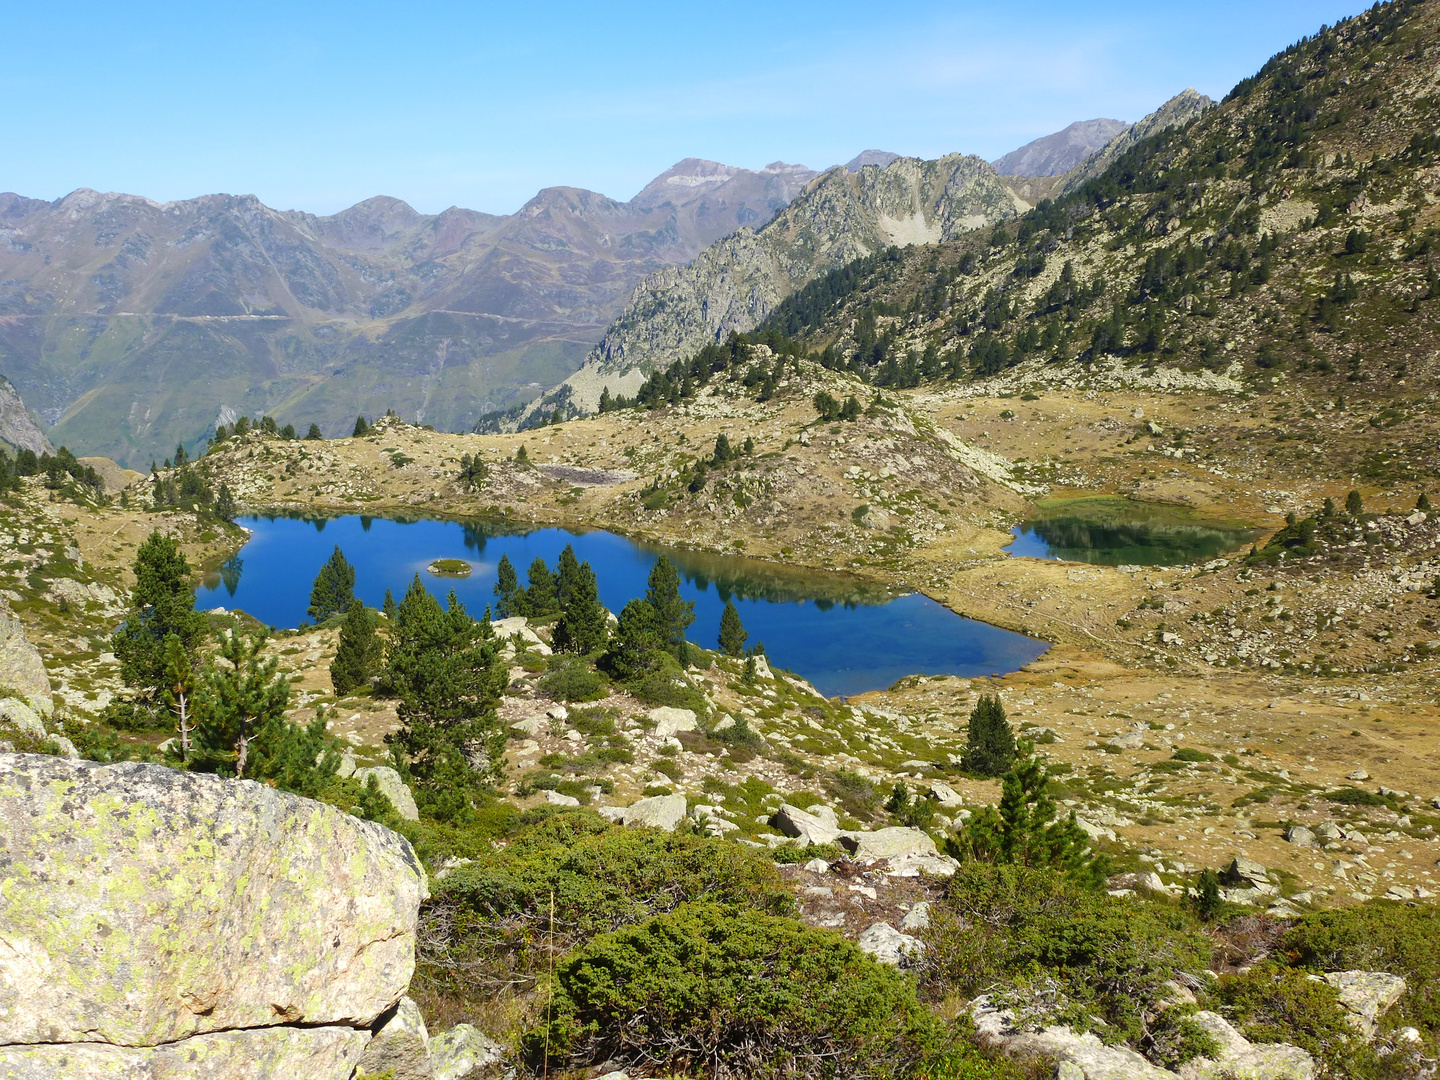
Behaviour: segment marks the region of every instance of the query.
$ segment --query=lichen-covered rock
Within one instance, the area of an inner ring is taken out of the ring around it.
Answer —
[[[349,1027],[275,1027],[208,1033],[153,1048],[122,1047],[97,1042],[47,1045],[0,1046],[0,1080],[258,1080],[273,1077],[282,1080],[349,1080],[371,1034],[366,1030]]]
[[[858,940],[858,947],[880,962],[898,967],[903,966],[924,952],[924,945],[915,937],[902,933],[886,922],[876,922],[862,932]]]
[[[431,1061],[435,1080],[461,1080],[476,1070],[482,1070],[498,1064],[503,1059],[503,1047],[470,1024],[459,1024],[447,1031],[433,1037],[430,1042]]]
[[[856,860],[890,858],[903,858],[909,856],[938,854],[935,842],[928,834],[918,829],[895,826],[868,832],[857,831],[840,834],[839,842]]]
[[[396,770],[388,766],[378,766],[354,770],[354,778],[363,785],[367,783],[370,776],[374,776],[381,792],[385,795],[401,818],[415,822],[419,817],[418,810],[411,789],[405,784]]]
[[[42,739],[46,736],[44,724],[31,706],[18,698],[7,697],[0,700],[0,720],[16,728],[23,734]]]
[[[1405,993],[1407,984],[1404,978],[1389,973],[1352,970],[1326,973],[1323,979],[1337,990],[1340,1003],[1346,1011],[1346,1019],[1368,1040],[1374,1037],[1379,1020]]]
[[[831,820],[827,820],[818,815],[800,809],[787,803],[782,803],[772,819],[775,828],[788,837],[798,838],[808,845],[834,844],[839,835],[832,816]]]
[[[1016,1027],[1012,1011],[995,1008],[983,994],[972,1003],[971,1012],[977,1035],[982,1044],[998,1049],[1010,1057],[1021,1060],[1047,1058],[1055,1062],[1057,1080],[1175,1080],[1175,1074],[1153,1065],[1135,1051],[1123,1046],[1107,1046],[1093,1033],[1080,1034],[1065,1026],[1052,1026],[1037,1030],[1027,1030]]]
[[[648,717],[655,725],[654,735],[662,739],[674,737],[678,732],[696,730],[698,725],[697,716],[693,710],[675,707],[660,707],[649,710]]]
[[[435,1080],[431,1059],[429,1034],[424,1018],[415,1002],[407,996],[402,998],[388,1015],[382,1018],[374,1036],[366,1047],[357,1067],[361,1075],[373,1075],[390,1072],[390,1080]]]
[[[173,1042],[204,1033],[287,1024],[368,1026],[403,995],[413,972],[416,922],[427,879],[407,841],[388,830],[323,804],[256,784],[132,763],[105,766],[34,755],[0,754],[0,1044],[108,1042],[135,1048]]]

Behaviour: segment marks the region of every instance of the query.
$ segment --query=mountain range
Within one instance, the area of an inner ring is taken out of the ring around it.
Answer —
[[[763,225],[817,174],[802,166],[776,163],[756,171],[691,158],[677,163],[624,203],[576,187],[545,188],[513,215],[498,216],[457,208],[425,216],[396,198],[376,197],[329,217],[271,209],[252,196],[215,195],[162,204],[142,197],[81,189],[53,202],[0,194],[0,366],[58,442],[138,466],[206,435],[221,414],[270,414],[303,428],[316,421],[330,435],[349,430],[356,414],[396,409],[440,428],[466,428],[479,415],[551,386],[573,371],[643,276],[662,267],[691,260],[707,245],[743,226]]]

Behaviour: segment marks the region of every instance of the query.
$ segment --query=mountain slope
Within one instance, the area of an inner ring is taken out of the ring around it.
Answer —
[[[409,418],[447,428],[468,428],[480,414],[557,382],[575,368],[645,273],[692,259],[705,246],[745,224],[764,224],[816,175],[800,166],[778,164],[756,173],[692,160],[674,166],[627,204],[575,188],[546,188],[515,214],[503,217],[455,208],[422,216],[400,200],[380,196],[328,217],[270,209],[251,196],[215,195],[163,205],[140,197],[79,190],[53,203],[0,194],[0,364],[61,443],[141,466],[207,434],[221,411],[273,415],[302,429],[316,421],[330,434],[348,430],[356,414],[396,409]]]
[[[839,166],[813,181],[802,195],[759,232],[744,228],[707,249],[691,265],[663,270],[646,278],[579,371],[529,411],[527,421],[559,402],[586,412],[595,409],[604,387],[631,394],[648,373],[734,331],[745,332],[762,322],[785,296],[827,271],[891,245],[934,243],[1012,216],[1024,209],[988,164],[975,157],[949,155],[934,162],[902,157],[884,167],[866,166],[854,174]]]
[[[992,163],[997,172],[1004,176],[1022,176],[1029,177],[1054,176],[1069,172],[1128,129],[1130,125],[1122,121],[1101,118],[1073,123],[1061,131],[1035,140],[1005,155]]]
[[[1213,99],[1199,93],[1192,88],[1188,88],[1166,102],[1158,109],[1133,125],[1127,126],[1093,153],[1066,171],[1061,191],[1073,190],[1086,180],[1099,176],[1127,150],[1138,142],[1165,129],[1182,125],[1197,117],[1215,104]]]
[[[1121,150],[1103,173],[1023,216],[998,246],[970,237],[845,271],[843,286],[822,281],[779,304],[767,323],[877,383],[912,386],[929,379],[997,379],[1000,387],[1152,385],[1268,396],[1277,426],[1261,432],[1255,453],[1304,463],[1307,473],[1376,485],[1432,479],[1440,461],[1433,434],[1431,388],[1440,376],[1440,211],[1431,194],[1440,185],[1439,0],[1402,0],[1338,24],[1280,54],[1226,99],[1180,127],[1168,127]],[[1363,437],[1339,443],[1316,433],[1319,415],[1343,416]],[[1168,454],[1202,462],[1210,451],[1186,445],[1184,431],[1166,434]]]

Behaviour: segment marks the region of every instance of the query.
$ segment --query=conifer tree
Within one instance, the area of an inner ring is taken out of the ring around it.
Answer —
[[[541,618],[555,613],[557,609],[555,576],[549,569],[543,558],[537,556],[530,566],[527,574],[528,586],[525,591],[525,602],[528,615],[533,618]]]
[[[393,625],[397,614],[397,606],[392,594],[391,590],[387,587],[383,601],[382,610],[388,624]]]
[[[322,441],[324,437],[323,433],[317,423],[312,422],[306,434],[306,439],[314,441]]]
[[[558,557],[556,572],[554,576],[557,607],[563,612],[568,604],[571,592],[577,587],[580,565],[573,549],[573,545],[567,544]]]
[[[177,444],[174,459],[174,466],[179,469],[188,463],[188,456],[182,443]]]
[[[177,725],[176,729],[180,742],[180,756],[183,763],[190,760],[192,735],[194,728],[194,702],[195,676],[192,659],[187,653],[179,637],[171,632],[164,640],[163,653],[165,662],[164,703],[176,717]]]
[[[374,672],[380,658],[380,645],[373,616],[360,600],[352,598],[340,629],[339,642],[335,659],[329,667],[336,695],[344,696],[367,683]]]
[[[1427,493],[1421,491],[1416,503],[1416,509],[1427,512],[1431,510],[1431,504]]]
[[[345,558],[340,548],[337,544],[331,556],[318,573],[313,586],[307,615],[317,623],[347,609],[354,595],[355,571]]]
[[[252,636],[229,632],[220,637],[219,657],[225,664],[211,662],[206,665],[197,697],[196,725],[197,747],[208,755],[210,764],[218,771],[230,771],[229,755],[234,754],[233,773],[236,778],[246,778],[251,740],[271,725],[289,725],[284,715],[289,698],[289,681],[277,673],[278,662],[275,657],[263,661],[258,657],[269,635],[262,631]],[[273,743],[283,736],[283,731],[271,733]]]
[[[669,645],[656,609],[645,599],[638,598],[630,600],[621,611],[604,663],[619,680],[637,679],[655,670]]]
[[[506,553],[501,559],[497,567],[497,581],[493,589],[496,598],[495,613],[503,618],[525,614],[524,594],[519,585],[517,574]]]
[[[122,680],[152,700],[160,692],[166,678],[165,639],[172,634],[177,637],[187,656],[193,658],[206,633],[204,616],[194,610],[194,595],[189,579],[189,567],[175,540],[153,531],[138,550],[134,567],[136,582],[131,595],[132,613],[111,638],[111,648],[120,661]]]
[[[695,621],[694,602],[681,600],[679,589],[679,574],[672,563],[662,554],[653,567],[648,577],[646,600],[655,613],[657,629],[666,648],[683,662],[685,658],[685,630]]]
[[[292,441],[297,438],[296,430],[293,424],[288,423],[281,429],[280,434],[283,439]]]
[[[998,696],[982,695],[970,715],[966,751],[964,757],[964,768],[974,774],[987,777],[997,777],[1006,773],[1014,763],[1016,750],[1013,731]]]
[[[1358,490],[1351,490],[1347,496],[1345,506],[1347,515],[1357,518],[1363,514],[1364,507],[1362,498]]]
[[[745,642],[748,638],[748,633],[744,628],[737,610],[732,599],[727,598],[720,622],[718,641],[719,648],[728,656],[738,657],[743,654]]]
[[[227,484],[222,482],[214,506],[214,514],[218,519],[229,522],[233,521],[236,511],[233,495]]]
[[[451,592],[444,610],[424,587],[417,574],[398,608],[389,651],[386,677],[399,697],[400,732],[387,737],[395,764],[415,782],[417,800],[428,815],[443,821],[466,817],[476,800],[501,775],[506,732],[495,710],[508,676],[488,622],[475,622]]]
[[[359,415],[356,420],[353,432],[351,437],[362,437],[368,434],[370,426],[363,415]]]
[[[712,460],[715,467],[723,466],[735,456],[732,450],[727,436],[722,432],[717,436]]]
[[[599,599],[597,578],[590,564],[586,561],[575,568],[571,584],[565,589],[566,595],[561,617],[555,627],[553,638],[555,648],[560,651],[571,651],[582,654],[591,654],[604,647],[609,636],[609,626],[606,612]]]
[[[1090,852],[1088,835],[1081,829],[1073,811],[1068,817],[1058,817],[1057,808],[1047,789],[1049,773],[1034,754],[1033,744],[1026,742],[1019,747],[1019,756],[1003,778],[1001,804],[984,807],[966,822],[946,845],[952,855],[958,859],[1056,869],[1084,883],[1097,886],[1104,880],[1109,860]]]

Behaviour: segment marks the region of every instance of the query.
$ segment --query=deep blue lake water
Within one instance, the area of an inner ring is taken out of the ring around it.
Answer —
[[[442,600],[451,589],[476,618],[492,600],[501,555],[508,555],[523,583],[530,563],[539,555],[553,568],[567,542],[595,569],[602,603],[617,613],[629,599],[644,595],[649,570],[663,552],[682,572],[682,596],[695,602],[696,620],[686,636],[701,646],[714,649],[724,602],[733,598],[753,644],[762,641],[772,663],[801,675],[829,697],[886,688],[902,677],[913,674],[975,676],[1013,672],[1043,654],[1049,644],[957,615],[920,594],[898,595],[846,576],[792,570],[755,560],[650,547],[604,531],[577,533],[551,528],[512,534],[504,525],[423,520],[409,522],[348,516],[333,519],[243,518],[238,522],[254,532],[249,542],[197,590],[197,607],[238,609],[271,626],[293,628],[305,620],[313,578],[338,544],[356,571],[356,595],[369,605],[379,608],[389,587],[398,603],[417,572],[428,589]],[[425,569],[436,558],[462,558],[474,567],[468,578],[440,578]]]
[[[1159,507],[1115,497],[1041,501],[1037,516],[1010,529],[1014,539],[1006,548],[1010,555],[1105,565],[1174,566],[1202,562],[1234,552],[1257,537],[1260,531],[1240,525],[1202,523],[1182,509]]]

